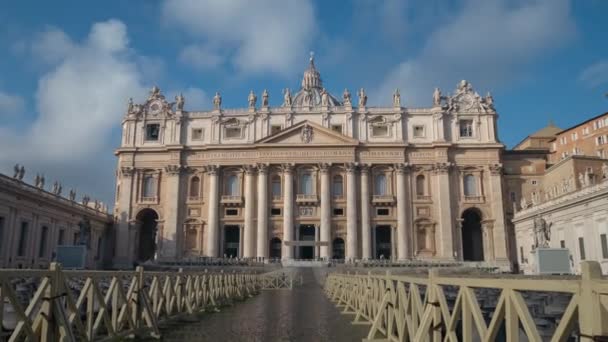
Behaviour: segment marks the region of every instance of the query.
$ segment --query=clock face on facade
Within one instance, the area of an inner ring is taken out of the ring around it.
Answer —
[[[148,112],[153,115],[156,115],[160,113],[162,108],[162,105],[160,101],[154,101],[149,105]]]

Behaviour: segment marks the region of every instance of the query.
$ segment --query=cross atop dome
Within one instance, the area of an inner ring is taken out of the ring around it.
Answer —
[[[311,90],[309,89],[315,88],[322,89],[322,80],[321,82],[320,74],[317,70],[314,64],[314,52],[311,51],[309,61],[310,61],[309,66],[304,72],[303,76],[302,85],[302,89]]]

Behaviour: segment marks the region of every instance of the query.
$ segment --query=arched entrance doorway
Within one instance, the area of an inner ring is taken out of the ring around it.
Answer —
[[[240,227],[237,225],[224,225],[224,253],[225,257],[232,258],[238,258],[240,253]]]
[[[341,238],[336,238],[333,240],[332,247],[333,259],[339,259],[340,260],[345,258],[345,247],[344,240]]]
[[[377,225],[375,231],[375,259],[391,259],[391,225]]]
[[[137,257],[138,261],[143,262],[154,259],[156,251],[156,241],[158,214],[152,209],[147,208],[139,212],[136,218],[139,225],[138,238],[138,244]]]
[[[462,253],[464,261],[484,261],[483,242],[483,238],[481,224],[482,216],[480,210],[473,208],[465,210],[462,214]]]
[[[272,259],[279,259],[281,258],[282,244],[280,239],[275,237],[270,240],[269,249],[270,247],[269,253],[269,257]]]

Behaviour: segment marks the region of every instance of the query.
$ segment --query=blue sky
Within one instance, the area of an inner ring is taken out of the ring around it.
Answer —
[[[77,188],[80,196],[85,193],[111,203],[116,162],[112,152],[119,142],[119,126],[128,97],[139,99],[156,83],[169,97],[183,91],[187,109],[206,109],[214,92],[221,91],[225,107],[244,107],[250,88],[259,93],[267,87],[271,104],[280,105],[282,88],[297,89],[311,50],[327,88],[338,96],[346,86],[352,91],[365,86],[371,104],[389,104],[393,88],[400,88],[405,106],[429,106],[435,85],[450,93],[460,79],[468,79],[479,93],[493,92],[499,114],[499,137],[509,147],[552,120],[562,128],[608,110],[608,47],[606,43],[608,0],[484,0],[386,1],[370,0],[342,1],[221,0],[209,1],[168,0],[156,1],[42,1],[25,0],[0,2],[0,47],[4,54],[0,60],[0,172],[9,173],[16,162],[26,165],[28,181],[38,172],[44,172],[48,183],[58,179],[66,189]]]

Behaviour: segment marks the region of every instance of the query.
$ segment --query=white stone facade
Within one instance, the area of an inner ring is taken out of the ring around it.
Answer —
[[[130,104],[122,124],[122,142],[116,153],[118,160],[116,205],[117,237],[116,265],[125,267],[136,261],[155,259],[177,260],[192,256],[220,257],[225,256],[295,259],[300,258],[333,258],[358,259],[387,258],[398,260],[421,258],[452,260],[482,260],[508,264],[500,154],[504,147],[496,138],[496,117],[492,96],[480,97],[465,80],[460,82],[452,96],[442,96],[438,88],[433,95],[433,106],[426,108],[403,107],[398,90],[393,95],[393,105],[388,107],[368,107],[364,89],[357,90],[356,101],[346,89],[340,101],[323,88],[319,73],[311,60],[309,68],[305,71],[301,89],[293,95],[286,88],[282,107],[268,107],[268,92],[263,92],[259,106],[255,93],[248,94],[248,109],[223,109],[219,92],[214,98],[214,109],[200,112],[183,110],[184,98],[179,95],[174,103],[169,103],[155,86],[144,104]]]
[[[574,272],[580,273],[580,262],[586,260],[594,260],[600,263],[604,274],[608,274],[608,178],[604,178],[594,185],[584,186],[577,190],[535,206],[524,209],[515,214],[513,220],[515,227],[518,261],[522,270],[526,273],[533,273],[532,266],[531,252],[535,247],[535,235],[534,222],[535,218],[542,218],[550,228],[550,235],[549,246],[553,248],[566,248],[570,251],[571,265]]]

